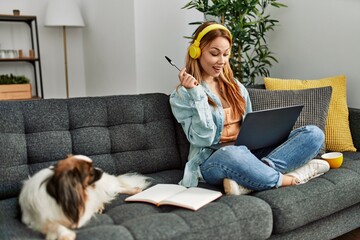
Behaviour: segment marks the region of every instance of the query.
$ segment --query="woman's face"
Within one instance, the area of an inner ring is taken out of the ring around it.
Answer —
[[[230,45],[229,41],[223,37],[217,37],[211,42],[202,49],[200,58],[199,58],[202,69],[202,77],[204,81],[211,80],[219,76],[222,71],[225,64],[228,64],[229,59]]]

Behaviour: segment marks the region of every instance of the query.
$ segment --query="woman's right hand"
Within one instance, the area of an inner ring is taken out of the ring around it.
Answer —
[[[179,73],[178,77],[179,77],[180,82],[182,86],[188,89],[190,89],[198,85],[198,81],[191,75],[186,72],[186,68],[183,68]]]

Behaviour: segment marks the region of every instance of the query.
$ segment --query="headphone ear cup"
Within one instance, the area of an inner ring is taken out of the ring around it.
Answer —
[[[201,54],[201,50],[200,47],[199,47],[194,44],[192,44],[189,48],[189,54],[191,58],[195,59],[199,58]]]

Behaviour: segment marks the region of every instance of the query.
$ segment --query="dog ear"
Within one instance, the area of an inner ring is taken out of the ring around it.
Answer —
[[[99,169],[93,168],[91,163],[88,163],[86,162],[82,164],[79,164],[78,168],[82,181],[83,187],[85,188],[90,185],[91,185],[97,181],[101,178],[103,172]]]
[[[61,207],[65,215],[71,220],[73,224],[77,224],[80,218],[80,216],[83,212],[85,208],[86,195],[84,191],[85,191],[82,185],[82,175],[76,167],[74,169],[66,171],[61,172],[53,175],[49,180],[46,187],[47,191],[56,201]]]

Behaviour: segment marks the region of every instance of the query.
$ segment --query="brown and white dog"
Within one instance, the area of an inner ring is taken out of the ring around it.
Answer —
[[[76,235],[74,231],[70,230],[82,227],[86,224],[95,213],[100,212],[104,209],[104,205],[114,199],[119,193],[132,194],[138,193],[143,189],[150,185],[150,178],[134,173],[124,174],[117,177],[103,172],[100,169],[93,167],[92,161],[89,157],[82,155],[70,155],[65,159],[59,161],[56,165],[46,169],[41,170],[24,182],[19,198],[19,202],[22,213],[22,222],[32,229],[40,232],[46,235],[46,239],[75,239]]]

